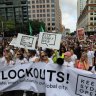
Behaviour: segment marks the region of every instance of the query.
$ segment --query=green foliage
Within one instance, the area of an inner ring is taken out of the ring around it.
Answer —
[[[42,26],[45,32],[45,23],[42,21],[36,20],[30,21],[32,20],[29,21],[33,31],[32,34],[35,35],[39,34],[40,30],[41,25]]]
[[[0,17],[0,31],[2,31],[2,27],[3,27],[3,31],[11,31],[15,30],[15,22],[11,20],[4,20],[4,18]],[[3,21],[3,26],[2,24]]]
[[[9,20],[5,22],[5,26],[6,30],[10,31],[15,29],[15,22],[10,20]]]

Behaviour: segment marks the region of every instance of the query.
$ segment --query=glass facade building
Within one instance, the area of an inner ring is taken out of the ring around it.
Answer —
[[[27,22],[28,18],[28,9],[27,0],[0,0],[0,16],[1,16],[6,20],[15,20],[15,23],[20,22],[25,23],[23,22]]]

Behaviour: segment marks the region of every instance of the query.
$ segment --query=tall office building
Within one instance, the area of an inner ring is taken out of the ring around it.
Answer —
[[[61,14],[60,1],[62,0],[28,0],[28,7],[29,19],[32,20],[37,20],[44,21],[44,22],[46,25],[46,31],[52,32],[52,31],[56,32],[54,31],[59,32],[60,32],[61,26]]]
[[[28,7],[27,0],[0,0],[0,16],[1,16],[6,20],[15,20],[15,24],[17,22],[22,22],[22,23],[27,21],[28,19]]]
[[[96,0],[88,0],[86,1],[86,5],[83,11],[82,11],[82,14],[79,17],[77,22],[77,28],[84,28],[85,29],[85,32],[89,32],[90,33],[90,32],[93,34],[94,32],[96,33],[95,31],[96,31]],[[93,32],[93,33],[92,32]]]
[[[86,4],[86,1],[88,0],[77,0],[77,17],[78,19],[81,14]]]

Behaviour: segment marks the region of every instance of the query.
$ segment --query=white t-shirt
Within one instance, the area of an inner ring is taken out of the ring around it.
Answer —
[[[34,56],[34,57],[29,58],[29,62],[35,62],[35,59],[39,57]]]
[[[17,58],[16,60],[16,64],[23,64],[28,63],[28,60],[25,58],[24,58],[21,60]]]
[[[91,67],[93,65],[92,62],[93,57],[94,59],[94,51],[88,51],[87,53],[88,59],[88,63]]]
[[[77,58],[77,57],[74,53],[71,57],[71,61],[75,63],[75,62]]]
[[[64,60],[64,64],[63,65],[67,67],[71,67],[74,68],[74,62],[70,61],[72,62],[68,62]]]
[[[52,58],[48,58],[49,60],[50,61],[46,64],[52,64],[53,62]]]
[[[11,62],[7,63],[6,59],[5,62],[2,64],[5,66],[12,66],[16,63],[15,62],[11,60],[9,61]]]

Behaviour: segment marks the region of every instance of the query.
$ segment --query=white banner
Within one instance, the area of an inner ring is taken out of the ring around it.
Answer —
[[[39,47],[46,48],[59,49],[60,47],[61,38],[61,34],[50,33],[44,32],[40,32],[39,36],[38,45]]]
[[[8,67],[8,66],[0,68],[0,91],[2,92],[14,90],[24,90],[33,91],[37,93],[46,93],[46,96],[96,96],[96,74],[91,73],[91,72],[80,70],[73,68],[73,69],[69,67],[61,66],[57,64],[50,64],[46,65],[45,63],[28,63],[30,64],[25,64],[19,65],[19,64],[11,66]]]
[[[15,65],[11,66],[7,66],[2,68],[0,68],[0,92],[8,91],[13,90],[24,90],[33,91],[37,93],[45,93],[45,67],[44,69],[45,63],[41,63],[43,64],[39,63],[35,64],[36,63],[30,63],[28,64],[21,64],[23,65],[19,64],[21,65],[17,64],[15,67]]]
[[[46,96],[96,96],[96,74],[91,73],[91,72],[79,70],[77,69],[73,69],[66,67],[54,64],[50,64],[46,66],[45,82],[46,86]]]
[[[37,37],[32,36],[28,35],[21,34],[19,33],[17,37],[17,38],[16,42],[19,42],[15,44],[17,45],[16,46],[20,47],[21,48],[31,49],[35,49],[35,45],[36,43]]]
[[[17,43],[17,38],[13,38],[9,45],[11,45],[15,47],[16,47]]]

